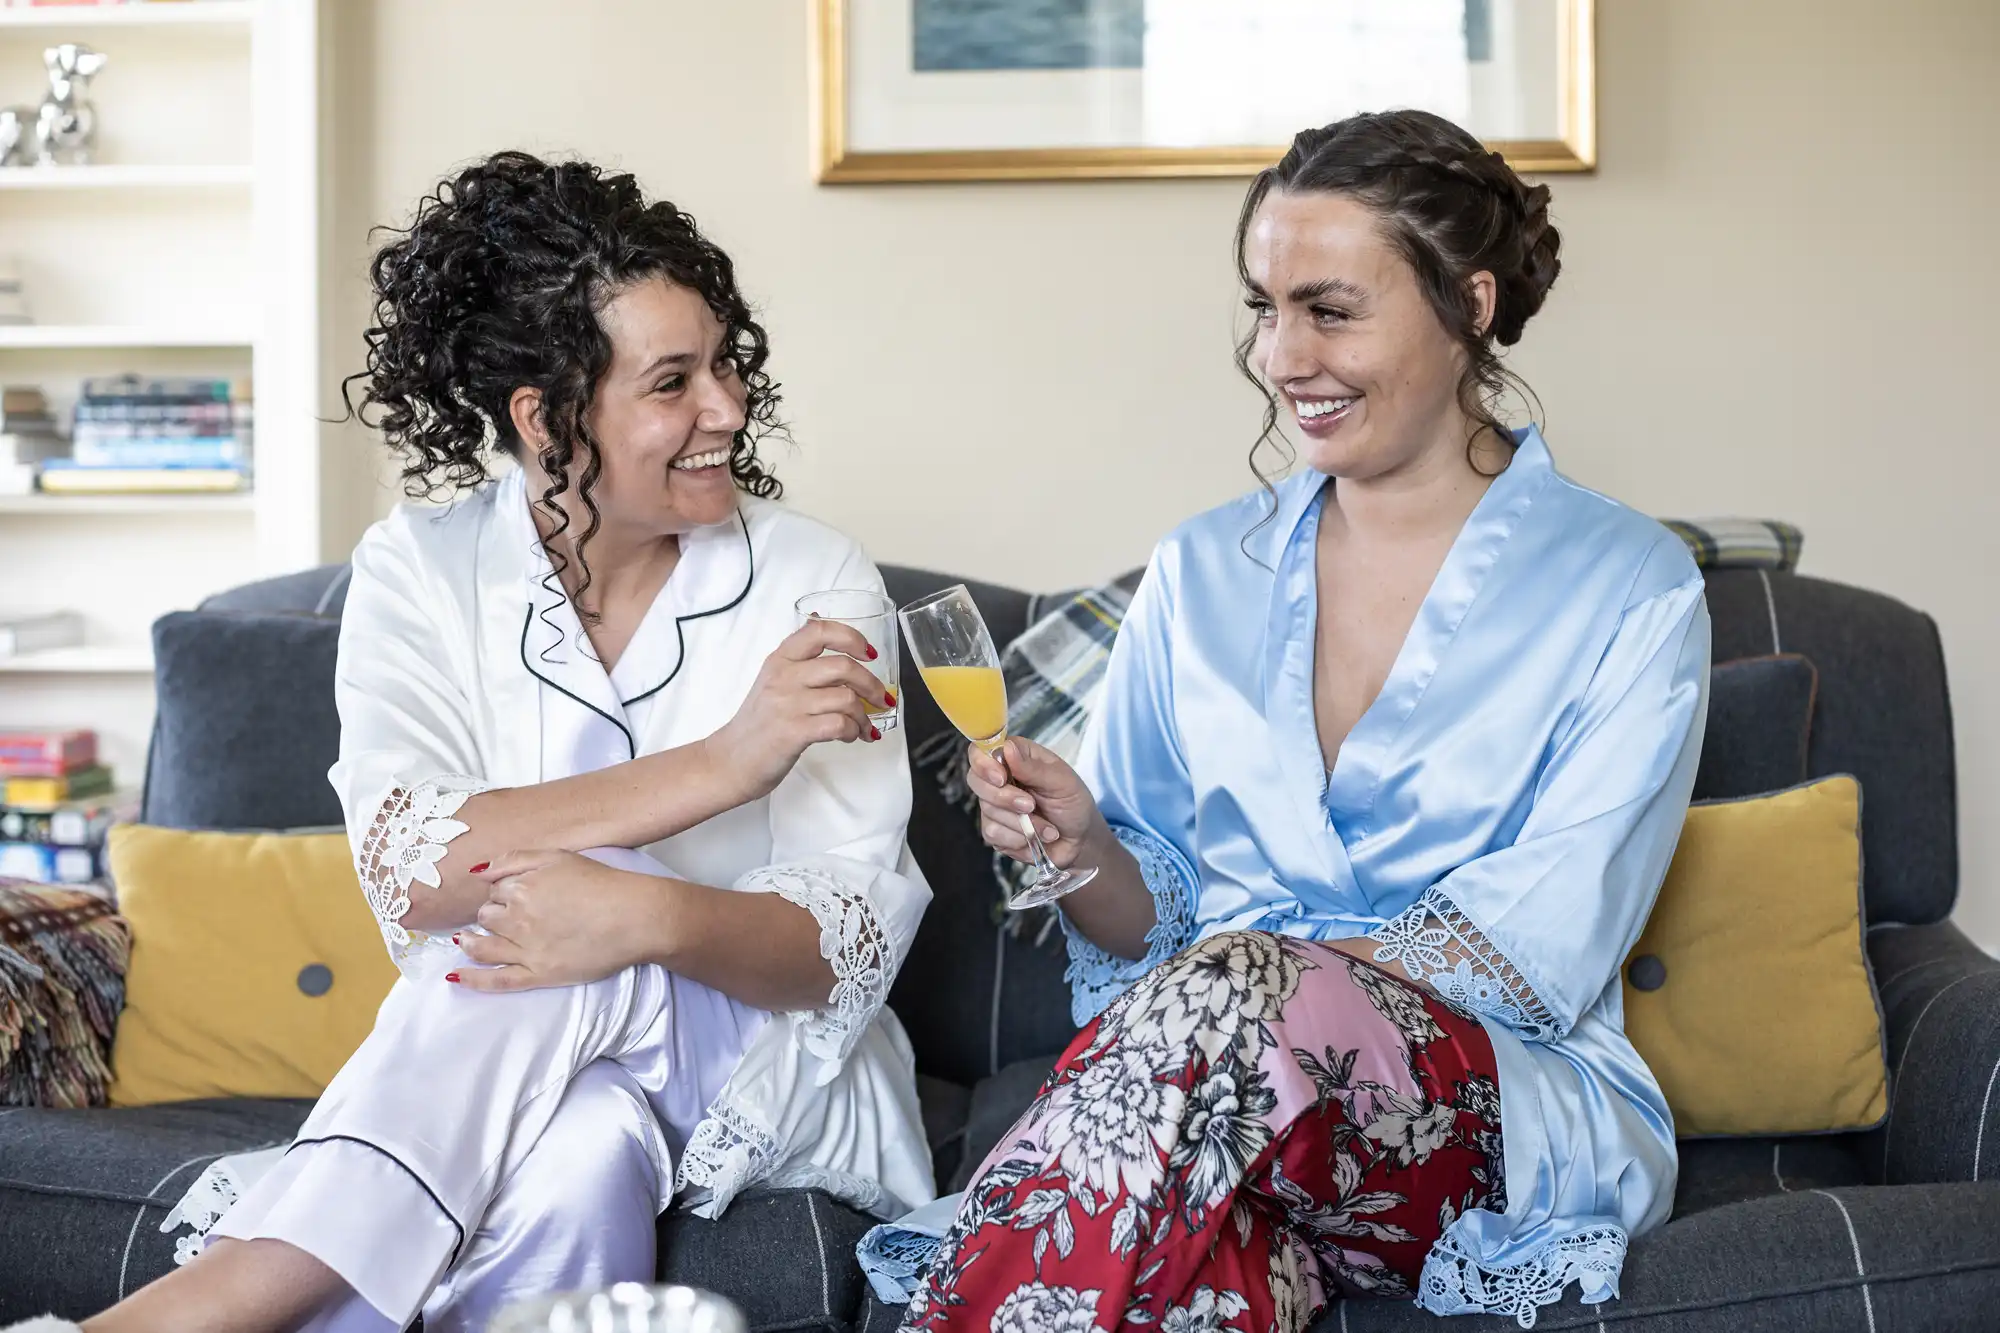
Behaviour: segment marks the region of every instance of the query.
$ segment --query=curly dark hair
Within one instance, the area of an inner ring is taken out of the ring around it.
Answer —
[[[470,165],[418,202],[415,219],[376,254],[369,269],[375,294],[374,323],[366,332],[366,369],[342,382],[347,412],[381,434],[401,460],[405,493],[416,499],[453,494],[486,482],[492,450],[520,456],[522,442],[513,425],[509,401],[521,386],[538,389],[547,444],[535,457],[552,484],[538,502],[557,525],[546,545],[562,568],[553,543],[573,521],[557,500],[576,468],[577,494],[588,515],[575,546],[578,556],[601,524],[591,491],[603,471],[600,452],[584,418],[614,352],[598,315],[609,299],[634,282],[661,276],[700,295],[725,329],[723,345],[747,388],[746,425],[733,438],[729,468],[738,488],[754,496],[778,497],[783,488],[758,457],[757,442],[785,430],[777,415],[779,389],[765,371],[768,341],[737,286],[731,258],[701,234],[693,217],[663,199],[648,203],[634,176],[578,161],[548,162],[511,150]],[[577,600],[591,581],[585,566]],[[363,383],[358,406],[351,389]]]
[[[1467,363],[1458,388],[1459,404],[1476,426],[1467,446],[1469,458],[1479,435],[1488,430],[1508,439],[1496,407],[1509,387],[1532,399],[1532,390],[1504,364],[1494,348],[1514,345],[1560,273],[1560,234],[1550,222],[1548,186],[1528,186],[1502,158],[1461,127],[1433,113],[1402,110],[1358,115],[1297,134],[1284,158],[1255,177],[1242,206],[1234,239],[1238,276],[1248,286],[1246,243],[1254,215],[1273,189],[1293,193],[1331,192],[1351,197],[1379,214],[1388,235],[1410,265],[1435,316],[1466,353]],[[1277,431],[1279,401],[1250,366],[1256,336],[1254,328],[1236,346],[1237,367],[1267,399],[1263,428],[1250,450],[1251,469],[1270,484],[1256,458],[1268,444],[1285,451]],[[1495,306],[1489,326],[1480,330],[1470,278],[1479,271],[1491,272],[1497,287]]]

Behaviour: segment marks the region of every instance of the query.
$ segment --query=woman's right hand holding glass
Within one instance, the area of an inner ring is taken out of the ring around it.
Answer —
[[[1022,821],[1030,816],[1053,863],[1064,870],[1080,862],[1095,863],[1082,855],[1082,848],[1109,835],[1092,793],[1072,767],[1053,751],[1017,737],[1007,741],[1000,753],[1005,762],[975,746],[969,747],[968,786],[979,801],[981,834],[987,845],[1019,862],[1034,864]]]
[[[825,741],[880,740],[880,733],[867,714],[896,706],[894,696],[862,662],[875,654],[863,635],[850,626],[830,620],[812,620],[788,637],[768,658],[735,716],[708,740],[713,757],[740,781],[745,801],[768,795],[790,772],[806,748]]]

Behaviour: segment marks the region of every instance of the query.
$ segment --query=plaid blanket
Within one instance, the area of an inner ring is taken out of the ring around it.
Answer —
[[[1783,521],[1722,518],[1698,520],[1660,519],[1661,523],[1685,541],[1700,568],[1757,568],[1790,572],[1798,565],[1803,539],[1800,529]]]
[[[15,880],[0,880],[0,1106],[84,1107],[105,1105],[111,1077],[110,1056],[129,958],[130,930],[107,899],[87,891],[52,887]]]
[[[1029,627],[1001,653],[1007,690],[1009,734],[1036,741],[1073,763],[1102,688],[1111,647],[1137,584],[1136,574],[1109,585],[1048,599],[1051,610],[1031,606]],[[1804,538],[1797,527],[1780,521],[1723,518],[1696,521],[1664,519],[1660,522],[1683,539],[1700,568],[1755,568],[1786,571],[1796,568]],[[955,732],[947,731],[920,745],[914,756],[917,767],[934,773],[946,800],[976,817],[976,802],[965,785],[964,745]],[[995,909],[1011,932],[1031,931],[1044,940],[1056,920],[1054,905],[1019,914],[1004,912],[1004,900],[1021,886],[1030,868],[996,855],[994,867],[1000,893]]]

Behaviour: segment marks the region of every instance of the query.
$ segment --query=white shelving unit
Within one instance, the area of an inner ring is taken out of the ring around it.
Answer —
[[[8,7],[0,0],[0,103],[34,103],[43,84],[41,49],[61,41],[85,42],[110,58],[90,89],[100,128],[91,166],[0,168],[0,252],[19,264],[35,325],[0,326],[0,384],[38,384],[65,413],[85,378],[123,373],[219,376],[251,383],[256,401],[255,490],[240,495],[0,495],[0,611],[80,610],[90,631],[84,647],[0,659],[0,725],[94,725],[123,786],[139,781],[153,708],[150,624],[159,616],[241,582],[310,566],[319,560],[318,330],[319,0],[140,0],[101,6]]]
[[[178,0],[172,3],[134,3],[88,7],[51,6],[0,8],[0,28],[90,31],[115,27],[149,27],[250,26],[258,9],[257,0]]]
[[[254,172],[248,164],[190,165],[97,165],[38,167],[11,167],[0,170],[0,191],[11,190],[150,189],[248,187],[254,185]]]

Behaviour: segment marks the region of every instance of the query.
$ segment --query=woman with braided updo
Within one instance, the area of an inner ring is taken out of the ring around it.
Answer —
[[[1254,323],[1238,359],[1268,400],[1260,446],[1275,443],[1281,413],[1302,441],[1305,469],[1189,522],[1161,543],[1117,636],[1100,705],[1076,766],[1017,739],[1001,764],[973,749],[970,772],[991,846],[1025,859],[1020,817],[1031,813],[1056,863],[1096,866],[1095,880],[1062,902],[1079,1034],[1026,1114],[994,1147],[957,1208],[916,1288],[907,1326],[939,1330],[1301,1330],[1336,1297],[1413,1297],[1431,1312],[1501,1312],[1526,1324],[1574,1283],[1587,1303],[1614,1297],[1628,1237],[1665,1220],[1677,1173],[1671,1118],[1656,1081],[1623,1035],[1619,969],[1649,914],[1685,817],[1705,718],[1709,639],[1701,577],[1680,541],[1656,523],[1558,474],[1537,428],[1503,426],[1495,403],[1511,379],[1494,349],[1517,342],[1560,271],[1547,187],[1527,185],[1468,133],[1433,114],[1365,114],[1305,133],[1251,185],[1237,231],[1238,267]],[[883,1281],[921,1251],[893,1229],[863,1257]]]
[[[376,257],[362,409],[400,456],[413,491],[451,503],[405,506],[368,532],[355,552],[335,671],[341,750],[329,777],[343,805],[360,882],[400,971],[371,1032],[285,1148],[218,1161],[170,1215],[187,1264],[86,1324],[94,1332],[337,1330],[486,1330],[497,1309],[534,1295],[656,1278],[655,1217],[671,1203],[713,1218],[750,1186],[812,1186],[885,1218],[933,1197],[908,1041],[883,1002],[930,894],[904,843],[911,784],[893,696],[864,664],[872,646],[848,625],[798,618],[797,599],[827,589],[882,591],[879,572],[853,541],[782,506],[757,444],[777,426],[765,336],[741,296],[730,259],[669,202],[646,199],[632,176],[505,152],[445,180]]]

